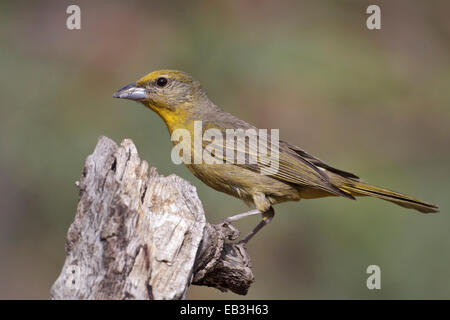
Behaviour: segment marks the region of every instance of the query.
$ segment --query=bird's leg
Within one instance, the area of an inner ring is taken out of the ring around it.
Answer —
[[[245,244],[260,230],[272,220],[274,216],[274,211],[272,207],[270,207],[267,211],[263,212],[262,213],[262,221],[261,221],[254,227],[252,231],[247,234],[242,240],[240,240],[238,244]]]
[[[228,217],[222,221],[222,224],[226,223],[230,223],[236,221],[237,221],[243,218],[261,213],[262,212],[256,209],[255,209],[253,210],[252,210],[238,214]]]
[[[261,213],[263,219],[256,225],[252,231],[248,233],[245,237],[236,244],[236,248],[240,251],[245,265],[249,265],[250,259],[245,249],[246,244],[255,234],[272,220],[274,216],[274,209],[270,206],[268,210],[264,211],[264,212],[257,209],[252,210],[242,213],[231,216],[223,220],[221,224],[226,225],[233,230],[238,230],[230,223],[236,221],[237,221],[243,218]]]
[[[232,222],[237,221],[243,218],[261,213],[260,211],[255,209],[256,210],[252,210],[238,214],[229,217],[223,220],[221,223],[222,226],[225,226],[233,231],[233,235],[235,235],[229,240],[234,240],[238,237],[240,233],[238,229],[234,226],[233,226]]]

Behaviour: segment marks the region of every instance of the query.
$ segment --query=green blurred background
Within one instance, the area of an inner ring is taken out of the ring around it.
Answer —
[[[208,188],[181,166],[174,165],[170,160],[171,142],[165,125],[156,115],[138,104],[111,98],[115,90],[155,69],[171,68],[184,70],[202,82],[211,99],[224,109],[261,128],[280,128],[281,137],[336,166],[356,173],[369,182],[416,196],[440,206],[441,214],[424,215],[376,199],[361,199],[355,202],[334,198],[277,205],[275,220],[248,245],[256,280],[245,299],[323,299],[338,298],[363,299],[450,298],[450,188],[449,173],[450,147],[450,1],[230,1],[130,1],[70,1],[2,2],[0,6],[0,286],[0,298],[48,298],[50,287],[59,274],[65,258],[64,245],[66,232],[75,215],[78,191],[74,183],[80,176],[84,160],[92,151],[100,134],[119,142],[126,137],[133,140],[143,158],[165,175],[176,173],[196,185],[210,222],[218,222],[228,216],[248,209],[241,201]],[[366,28],[366,7],[375,2],[382,7],[382,30],[372,32]],[[82,30],[66,30],[66,6],[76,3],[81,7]],[[187,298],[242,298],[210,288],[192,286]],[[381,266],[381,290],[366,289],[366,267],[372,264]],[[239,223],[238,227],[245,233],[259,220],[256,216]]]

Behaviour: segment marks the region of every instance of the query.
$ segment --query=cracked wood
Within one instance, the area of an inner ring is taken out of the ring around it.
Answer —
[[[245,249],[229,242],[238,236],[238,230],[228,225],[212,226],[206,222],[203,208],[194,186],[176,175],[165,177],[158,174],[155,168],[150,168],[147,162],[140,159],[132,140],[125,139],[120,146],[108,138],[101,137],[93,153],[86,160],[81,179],[77,184],[80,190],[77,213],[67,235],[66,244],[67,257],[60,275],[51,289],[51,299],[184,299],[190,283],[215,287],[223,291],[228,290],[244,295],[253,281],[253,277]]]

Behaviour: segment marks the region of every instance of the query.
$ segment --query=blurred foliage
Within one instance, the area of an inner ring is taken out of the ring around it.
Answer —
[[[99,135],[105,135],[119,142],[125,138],[133,139],[143,158],[165,175],[175,173],[195,184],[211,222],[217,222],[230,215],[248,209],[240,201],[206,187],[184,168],[168,162],[172,145],[163,122],[156,115],[137,104],[113,99],[110,95],[118,88],[155,69],[168,68],[184,70],[202,82],[212,100],[226,110],[262,128],[281,128],[282,137],[333,165],[356,173],[369,182],[403,192],[440,205],[441,214],[423,215],[374,199],[361,199],[355,202],[335,198],[278,205],[274,222],[249,244],[256,280],[246,298],[324,299],[333,298],[369,299],[390,298],[450,298],[449,168],[450,114],[450,3],[446,1],[235,1],[133,1],[75,1],[81,7],[82,29],[74,32],[66,29],[66,8],[73,1],[1,2],[0,7],[0,153],[0,298],[48,298],[49,290],[63,264],[65,233],[76,212],[77,192],[74,182],[79,178],[85,157],[92,152]],[[372,3],[380,4],[382,12],[382,30],[367,31],[365,9]],[[380,265],[382,274],[382,290],[374,292],[366,289],[366,267],[372,264]],[[240,298],[208,288],[191,287],[188,298]],[[257,222],[257,217],[237,224],[245,232]]]

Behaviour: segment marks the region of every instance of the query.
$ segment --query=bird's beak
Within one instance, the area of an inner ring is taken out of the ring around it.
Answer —
[[[133,82],[116,91],[113,95],[114,98],[118,98],[135,100],[139,100],[147,98],[147,90],[144,88],[138,87],[135,82]]]

